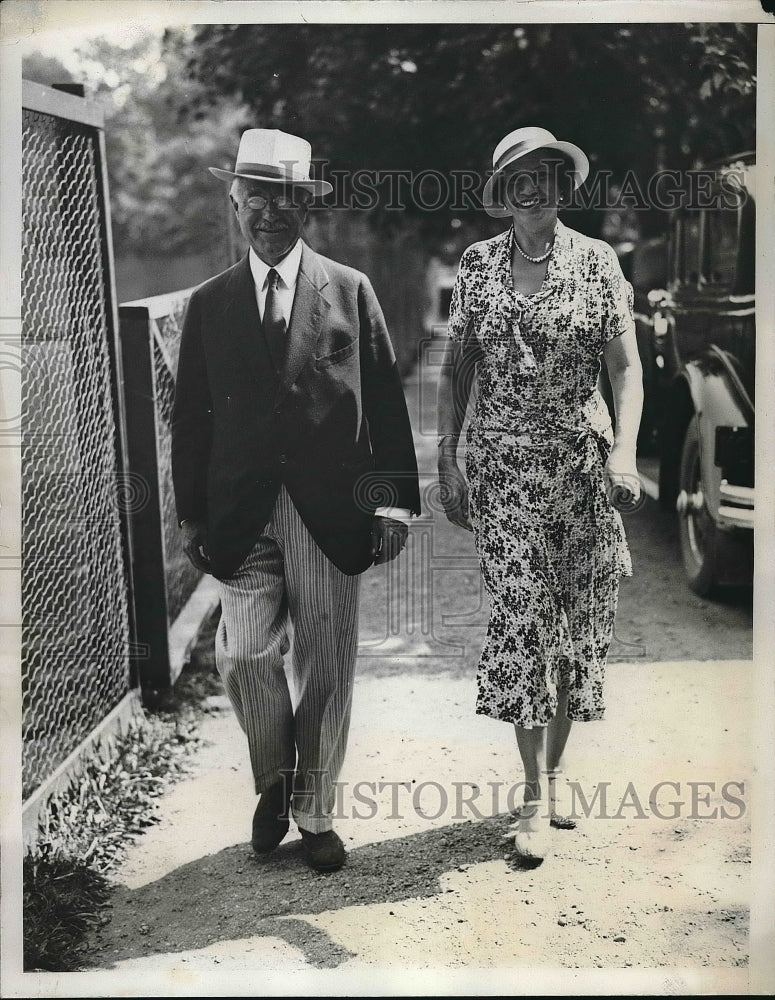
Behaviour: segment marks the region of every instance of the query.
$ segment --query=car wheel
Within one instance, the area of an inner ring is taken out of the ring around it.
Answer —
[[[637,441],[638,454],[647,455],[654,455],[656,451],[656,413],[655,406],[657,387],[657,374],[656,355],[650,326],[645,328],[640,324],[636,324],[636,331],[639,354],[641,360],[644,395],[644,403]]]
[[[679,471],[679,491],[676,503],[679,517],[679,530],[682,555],[688,582],[691,589],[700,596],[708,596],[718,582],[719,530],[709,512],[704,494],[698,425],[697,418],[693,417],[688,424],[684,440]]]

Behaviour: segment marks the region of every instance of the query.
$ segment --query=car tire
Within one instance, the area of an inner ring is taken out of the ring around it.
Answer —
[[[642,376],[644,395],[644,401],[637,441],[637,448],[638,454],[651,456],[656,453],[657,424],[655,407],[657,390],[657,376],[656,353],[653,340],[652,326],[644,327],[639,322],[636,326],[636,334],[642,370]]]
[[[719,584],[718,572],[720,551],[722,543],[719,530],[704,500],[693,504],[684,514],[679,511],[679,531],[682,556],[688,583],[692,591],[701,596],[709,596]],[[683,496],[698,498],[703,497],[703,482],[698,422],[696,417],[692,417],[686,429],[680,463],[678,480],[679,500]]]

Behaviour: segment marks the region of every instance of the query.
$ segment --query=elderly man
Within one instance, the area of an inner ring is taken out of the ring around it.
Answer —
[[[346,748],[357,642],[359,576],[369,565],[394,559],[406,544],[408,514],[420,512],[417,469],[410,423],[393,350],[377,298],[366,275],[317,254],[300,238],[312,197],[331,191],[328,183],[309,179],[311,148],[305,140],[277,130],[251,129],[242,135],[234,171],[210,168],[213,174],[231,183],[230,198],[249,251],[241,261],[196,289],[189,302],[181,340],[172,431],[173,480],[184,547],[194,565],[218,579],[222,614],[216,638],[216,663],[248,743],[258,803],[252,825],[252,846],[259,855],[273,850],[288,833],[290,806],[309,865],[317,871],[337,870],[346,859],[343,844],[331,826],[336,784]],[[292,696],[284,669],[289,619],[293,626]]]

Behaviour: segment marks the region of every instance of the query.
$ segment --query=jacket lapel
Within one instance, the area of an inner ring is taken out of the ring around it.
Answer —
[[[231,334],[232,340],[244,358],[254,376],[260,384],[265,384],[268,375],[275,381],[277,376],[266,345],[257,305],[253,278],[247,254],[234,269],[227,292],[226,309],[226,328]]]
[[[286,356],[275,401],[276,406],[295,382],[310,358],[321,331],[322,324],[330,306],[322,291],[328,283],[328,276],[317,254],[303,242],[302,254],[288,332],[288,342]]]

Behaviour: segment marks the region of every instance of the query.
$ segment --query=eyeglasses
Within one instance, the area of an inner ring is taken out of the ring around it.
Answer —
[[[270,197],[262,195],[255,195],[248,198],[245,203],[248,208],[259,211],[265,209],[270,202],[279,210],[290,210],[299,209],[305,207],[307,201],[298,201],[291,197],[284,195],[278,195]]]

